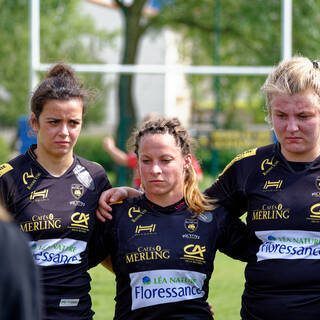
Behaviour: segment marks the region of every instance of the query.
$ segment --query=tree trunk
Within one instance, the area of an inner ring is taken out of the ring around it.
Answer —
[[[118,95],[119,109],[118,107],[119,122],[117,130],[117,143],[120,149],[125,150],[127,140],[136,124],[136,110],[133,95],[133,79],[134,75],[130,74],[120,74],[118,90]],[[141,36],[140,22],[142,17],[142,11],[146,0],[137,0],[129,7],[121,6],[124,23],[124,41],[122,57],[122,64],[135,64],[136,62],[137,50]],[[127,184],[127,173],[125,168],[119,168],[117,183],[119,185]]]

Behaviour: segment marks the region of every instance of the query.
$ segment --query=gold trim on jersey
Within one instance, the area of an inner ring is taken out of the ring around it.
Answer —
[[[13,168],[10,164],[6,163],[2,164],[0,166],[0,177],[6,173],[12,170],[13,170]]]
[[[257,154],[256,153],[257,148],[253,148],[255,149],[252,149],[245,151],[242,153],[236,156],[224,169],[219,175],[219,176],[223,175],[226,170],[234,163],[238,161],[247,157],[253,156]]]

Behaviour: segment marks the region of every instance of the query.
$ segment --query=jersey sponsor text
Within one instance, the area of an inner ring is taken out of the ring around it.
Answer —
[[[41,266],[52,266],[70,264],[77,264],[81,263],[81,259],[80,254],[85,251],[88,242],[67,238],[62,239],[49,239],[34,241],[30,241],[30,247],[31,247],[35,263]]]
[[[291,230],[269,230],[267,231],[256,231],[255,233],[258,238],[264,243],[260,245],[257,255],[258,261],[273,259],[320,259],[320,232],[313,231]]]
[[[271,220],[284,219],[286,220],[290,218],[290,211],[288,208],[284,208],[282,204],[281,203],[277,205],[269,205],[263,204],[261,208],[262,209],[257,209],[252,211],[252,220]]]
[[[156,270],[130,273],[130,282],[132,297],[132,310],[155,305],[170,303],[194,299],[203,297],[204,293],[202,288],[206,275],[202,273],[193,271],[173,269]]]
[[[138,247],[137,251],[135,252],[127,253],[126,256],[126,263],[130,263],[146,261],[151,260],[166,260],[170,259],[170,250],[166,249],[161,249],[163,248],[159,245],[158,245],[154,247]]]

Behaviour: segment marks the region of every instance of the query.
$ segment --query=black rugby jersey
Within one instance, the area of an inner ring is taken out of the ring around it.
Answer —
[[[241,215],[247,211],[247,224],[250,235],[250,249],[251,257],[245,271],[246,283],[242,301],[242,309],[241,314],[244,320],[272,320],[279,319],[302,320],[318,320],[320,312],[320,164],[320,157],[309,164],[305,164],[305,169],[295,171],[281,154],[280,145],[278,143],[260,148],[247,151],[235,158],[226,168],[219,177],[216,183],[205,192],[211,197],[217,199],[233,214]]]
[[[40,268],[44,297],[44,319],[52,320],[59,319],[67,320],[72,319],[85,320],[92,318],[91,301],[88,293],[90,289],[90,277],[87,272],[88,266],[88,249],[87,244],[91,237],[95,221],[95,213],[101,192],[111,186],[103,168],[97,164],[74,155],[74,161],[71,167],[60,177],[55,177],[51,175],[37,162],[34,150],[36,146],[34,144],[27,152],[0,166],[0,183],[1,197],[23,232],[28,233],[32,240],[30,244],[34,259]]]
[[[113,219],[104,224],[100,222],[93,242],[96,250],[90,250],[92,266],[104,259],[107,254],[111,254],[112,261],[117,283],[115,319],[212,319],[207,302],[209,280],[213,270],[213,261],[217,249],[235,258],[243,260],[247,259],[247,238],[245,225],[238,219],[227,215],[225,209],[219,208],[212,212],[203,212],[196,219],[187,207],[183,200],[169,207],[163,208],[151,203],[143,196],[133,199],[129,199],[122,203],[113,205]]]

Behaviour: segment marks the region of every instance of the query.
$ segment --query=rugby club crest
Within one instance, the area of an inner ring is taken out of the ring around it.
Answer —
[[[79,199],[81,198],[84,192],[84,186],[80,184],[72,184],[71,187],[71,192],[74,198]]]

